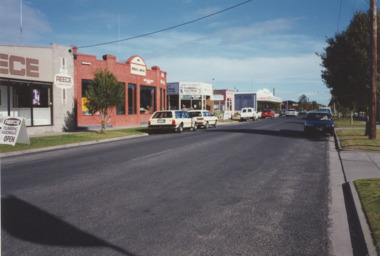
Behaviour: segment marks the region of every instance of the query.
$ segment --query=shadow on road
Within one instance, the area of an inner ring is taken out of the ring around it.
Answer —
[[[119,247],[108,243],[92,235],[80,230],[75,227],[44,211],[14,196],[9,196],[9,197],[1,199],[2,218],[1,222],[3,231],[4,230],[14,237],[23,240],[35,243],[52,246],[81,247],[108,247],[122,254],[129,256],[134,256],[134,254],[130,253]]]
[[[250,129],[218,129],[216,130],[210,129],[206,131],[209,132],[218,132],[233,133],[237,133],[256,134],[261,135],[276,136],[280,137],[299,138],[306,138],[310,140],[321,141],[321,140],[325,141],[329,140],[327,136],[323,134],[317,134],[305,135],[304,131],[290,130],[280,129],[282,130],[272,130]]]

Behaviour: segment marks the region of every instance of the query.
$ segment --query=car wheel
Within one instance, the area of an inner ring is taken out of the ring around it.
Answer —
[[[182,133],[183,131],[183,124],[180,124],[177,130],[178,130],[178,133]]]
[[[206,124],[204,126],[205,129],[208,129],[209,127],[209,123],[207,121]]]
[[[215,129],[217,127],[217,123],[218,121],[216,119],[214,126]]]

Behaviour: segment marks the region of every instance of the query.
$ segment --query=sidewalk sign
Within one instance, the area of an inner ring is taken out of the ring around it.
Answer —
[[[8,117],[3,117],[2,122],[1,120],[2,126],[0,133],[0,144],[4,144],[13,145],[13,146],[17,143],[31,144],[30,143],[25,124],[23,118],[13,117]]]

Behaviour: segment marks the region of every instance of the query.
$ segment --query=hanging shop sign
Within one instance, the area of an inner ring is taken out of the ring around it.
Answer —
[[[13,145],[13,146],[17,143],[31,144],[30,143],[30,142],[27,132],[24,120],[22,118],[14,117],[4,117],[2,121],[2,127],[0,133],[0,144],[4,144]]]

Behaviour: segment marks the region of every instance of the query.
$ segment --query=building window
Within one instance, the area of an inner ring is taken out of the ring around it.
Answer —
[[[137,114],[136,107],[136,85],[134,84],[128,84],[128,114],[132,115],[133,114]]]
[[[84,115],[91,115],[88,109],[85,105],[86,101],[87,103],[88,101],[86,97],[86,93],[88,89],[91,84],[92,80],[87,80],[83,79],[82,82],[82,99],[81,97],[82,113]]]
[[[160,110],[164,109],[163,108],[163,90],[164,89],[160,88]]]
[[[22,82],[0,81],[1,98],[0,109],[0,115],[19,117],[24,118],[26,126],[35,126],[52,125],[52,84],[44,84],[32,82]]]
[[[140,114],[151,114],[155,111],[156,111],[155,103],[156,93],[156,89],[155,87],[145,86],[140,86]]]
[[[124,99],[122,104],[116,107],[116,114],[119,115],[125,115],[125,90],[123,92],[123,99]],[[119,85],[124,87],[125,88],[125,84],[123,83],[119,83]]]
[[[167,90],[163,89],[163,95],[162,99],[163,103],[163,107],[165,110],[166,106],[166,95],[165,97],[166,93],[166,91]]]
[[[232,99],[231,98],[227,98],[227,111],[232,111]]]

